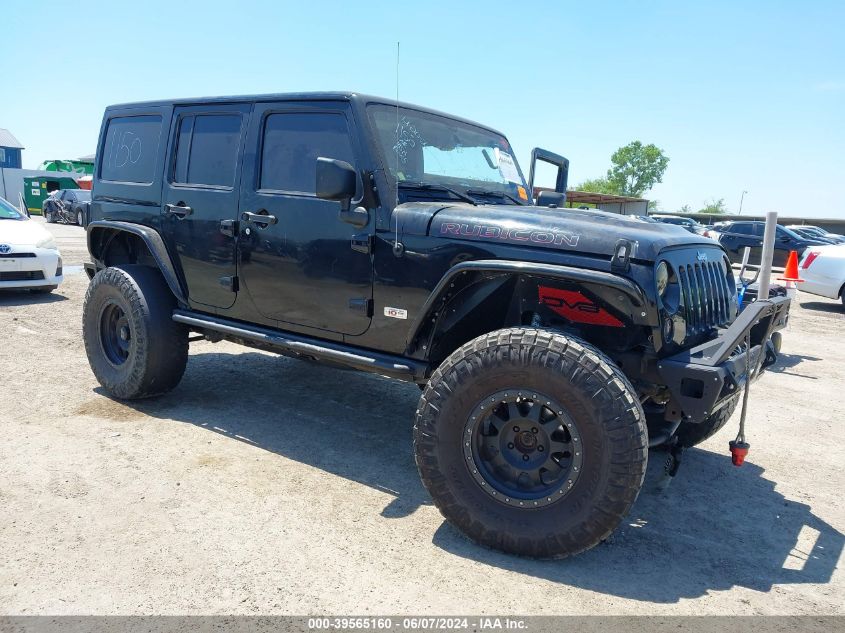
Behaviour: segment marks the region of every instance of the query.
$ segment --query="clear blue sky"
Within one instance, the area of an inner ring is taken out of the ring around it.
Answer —
[[[103,107],[111,103],[171,97],[336,89],[394,96],[396,40],[401,41],[400,98],[490,124],[508,134],[526,173],[531,147],[538,145],[566,155],[571,161],[570,185],[605,174],[612,151],[634,139],[659,145],[671,159],[664,181],[648,195],[670,212],[688,203],[695,210],[708,198],[723,198],[734,212],[745,189],[744,211],[845,217],[845,2],[838,0],[801,3],[769,1],[655,2],[434,2],[230,1],[46,2],[6,0],[0,6],[2,41],[0,48],[0,126],[10,129],[25,146],[24,167],[34,167],[44,159],[76,157],[94,152]]]

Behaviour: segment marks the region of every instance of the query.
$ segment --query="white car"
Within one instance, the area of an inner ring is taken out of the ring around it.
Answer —
[[[799,286],[801,291],[834,299],[839,298],[845,307],[845,244],[836,244],[838,245],[811,246],[804,253],[799,266],[799,276],[805,281]]]
[[[27,288],[37,292],[52,292],[62,281],[62,260],[52,234],[43,226],[22,214],[12,205],[0,197],[0,289],[13,288]]]

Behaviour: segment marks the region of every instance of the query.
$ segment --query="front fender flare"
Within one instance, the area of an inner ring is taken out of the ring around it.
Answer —
[[[181,283],[172,260],[160,233],[154,229],[143,225],[119,221],[99,220],[90,223],[86,228],[87,234],[87,244],[89,252],[97,263],[98,269],[102,260],[102,249],[109,242],[100,238],[104,232],[115,234],[119,232],[130,233],[140,238],[144,243],[155,261],[167,284],[180,304],[187,305],[187,294]]]
[[[507,260],[472,260],[457,264],[448,270],[431,292],[422,309],[410,328],[407,343],[407,353],[413,353],[431,333],[430,325],[436,321],[438,313],[456,293],[479,281],[501,276],[516,276],[551,279],[577,283],[593,289],[605,289],[612,292],[612,303],[629,314],[633,324],[653,327],[655,318],[642,290],[638,285],[628,279],[609,272],[560,265]]]

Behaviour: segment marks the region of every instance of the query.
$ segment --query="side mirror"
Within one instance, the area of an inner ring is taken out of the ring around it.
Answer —
[[[316,167],[316,196],[321,199],[337,201],[341,204],[339,219],[359,227],[365,226],[369,221],[369,213],[364,207],[357,207],[351,211],[351,201],[356,192],[357,178],[357,173],[354,167],[347,162],[318,156]]]
[[[529,191],[535,192],[535,179],[537,172],[537,162],[542,161],[558,168],[555,180],[555,192],[563,194],[565,202],[565,196],[568,182],[569,160],[562,156],[540,148],[534,148],[532,151],[529,175]]]
[[[542,190],[538,195],[537,200],[537,206],[555,208],[560,208],[564,206],[566,197],[565,194],[555,191]]]

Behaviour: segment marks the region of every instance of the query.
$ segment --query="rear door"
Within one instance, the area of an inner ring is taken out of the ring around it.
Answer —
[[[162,225],[171,252],[177,253],[188,291],[189,302],[195,307],[230,308],[235,301],[237,289],[235,221],[238,212],[243,147],[252,104],[219,104],[176,108],[171,136],[168,170],[163,192]]]
[[[729,227],[727,231],[723,232],[720,241],[729,252],[730,258],[732,262],[741,262],[744,248],[751,247],[751,262],[759,261],[760,251],[760,247],[762,243],[762,236],[758,237],[754,235],[754,223],[748,222],[737,222]]]
[[[349,105],[344,102],[300,103],[257,103],[250,126],[248,155],[255,160],[245,161],[241,198],[239,280],[257,309],[266,317],[287,324],[322,330],[332,334],[359,335],[369,327],[372,308],[372,262],[369,246],[374,223],[360,229],[339,219],[340,203],[316,198],[316,159],[322,157],[343,160],[359,168],[360,149],[352,132],[355,128]]]

